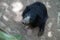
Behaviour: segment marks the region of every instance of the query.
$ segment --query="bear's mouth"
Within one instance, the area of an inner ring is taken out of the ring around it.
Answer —
[[[24,25],[28,25],[30,22],[30,16],[25,17],[22,21],[22,22]]]

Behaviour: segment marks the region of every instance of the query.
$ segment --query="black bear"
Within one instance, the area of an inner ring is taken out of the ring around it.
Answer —
[[[22,16],[23,18],[22,23],[31,27],[32,28],[33,28],[37,26],[39,27],[39,31],[38,35],[42,35],[44,31],[46,21],[48,17],[47,10],[44,4],[40,2],[36,2],[32,4],[27,6],[23,12]]]

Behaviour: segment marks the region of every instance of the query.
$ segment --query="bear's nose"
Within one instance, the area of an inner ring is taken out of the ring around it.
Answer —
[[[24,25],[28,25],[29,24],[29,20],[25,19],[27,20],[22,20],[22,22]]]
[[[25,24],[25,22],[26,21],[22,20],[22,23]]]

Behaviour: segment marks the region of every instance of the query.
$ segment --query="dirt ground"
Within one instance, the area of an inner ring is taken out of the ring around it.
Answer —
[[[9,34],[20,34],[24,36],[24,39],[22,40],[60,40],[60,0],[0,0],[0,28],[2,29]],[[38,30],[37,26],[36,28],[31,30],[32,29],[25,29],[25,26],[21,23],[21,19],[22,19],[21,15],[26,6],[35,2],[38,1],[39,1],[45,4],[47,8],[48,15],[49,17],[46,23],[44,34],[40,37],[37,36]]]

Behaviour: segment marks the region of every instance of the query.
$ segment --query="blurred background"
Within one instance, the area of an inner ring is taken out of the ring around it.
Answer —
[[[4,30],[6,33],[11,34],[19,34],[24,36],[23,40],[60,40],[60,0],[0,0],[0,29]],[[21,22],[22,18],[21,14],[22,16],[23,11],[27,5],[29,5],[37,1],[42,2],[44,5],[45,3],[45,5],[47,9],[48,15],[49,17],[46,23],[46,25],[45,29],[44,34],[40,37],[37,36],[38,30],[38,28],[34,28],[33,30],[29,29],[24,30],[26,29],[25,28],[23,24]]]

